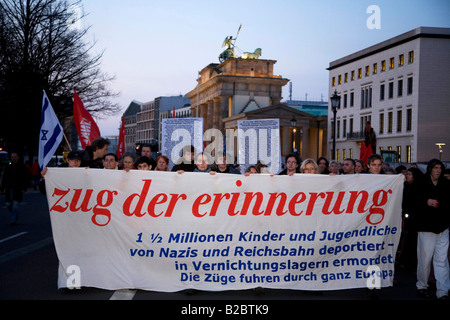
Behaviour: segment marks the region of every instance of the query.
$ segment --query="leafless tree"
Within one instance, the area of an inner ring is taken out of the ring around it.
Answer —
[[[115,114],[120,110],[120,106],[110,101],[118,94],[109,90],[109,84],[114,78],[104,73],[100,68],[103,54],[90,55],[96,43],[85,40],[89,28],[79,26],[84,16],[80,10],[70,10],[81,8],[80,1],[70,4],[64,0],[0,0],[0,137],[15,141],[37,139],[40,121],[42,90],[45,89],[59,118],[63,118],[72,115],[73,88],[76,89],[84,104],[94,117],[100,118]]]

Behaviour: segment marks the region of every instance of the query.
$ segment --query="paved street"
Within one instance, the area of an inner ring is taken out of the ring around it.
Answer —
[[[369,300],[368,289],[332,291],[325,291],[320,294],[291,290],[265,290],[261,292],[252,290],[216,292],[190,292],[162,293],[137,290],[111,291],[92,288],[83,288],[79,290],[57,290],[57,272],[58,262],[53,243],[48,208],[45,197],[36,191],[30,191],[25,194],[18,223],[14,226],[9,225],[9,214],[4,205],[4,195],[0,195],[0,300],[107,300],[111,299],[156,300],[172,300],[195,301],[213,300],[234,301],[239,300],[241,304],[247,301],[253,301],[283,300],[287,301],[306,300]],[[411,273],[398,272],[396,276],[397,280],[395,287],[382,289],[379,300],[421,300],[416,296],[415,283],[415,275]]]

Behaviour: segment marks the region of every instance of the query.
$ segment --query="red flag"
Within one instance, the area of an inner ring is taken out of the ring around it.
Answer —
[[[91,144],[93,140],[101,136],[100,131],[97,125],[94,120],[89,113],[85,108],[81,100],[74,89],[74,104],[73,108],[74,120],[75,124],[81,144],[81,145],[84,150],[86,146]]]
[[[372,147],[371,145],[367,146],[364,142],[361,145],[360,156],[360,160],[361,160],[365,163],[367,163],[368,158],[373,154]]]
[[[173,107],[173,113],[172,118],[176,118],[175,109],[175,107]]]
[[[124,118],[124,114],[122,117],[122,121],[119,136],[119,140],[117,150],[117,157],[120,159],[123,155],[125,151],[125,131]]]

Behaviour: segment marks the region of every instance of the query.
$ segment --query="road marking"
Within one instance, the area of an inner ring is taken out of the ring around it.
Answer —
[[[19,249],[10,252],[0,256],[0,264],[4,263],[11,260],[30,253],[34,251],[38,250],[47,246],[53,244],[53,240],[52,236],[47,238],[39,241]]]
[[[124,289],[122,290],[116,290],[112,296],[111,296],[110,300],[132,300],[137,291],[138,290]]]
[[[29,232],[22,232],[20,233],[19,233],[15,235],[5,238],[0,240],[0,243],[6,242],[7,241],[18,237],[28,233]]]

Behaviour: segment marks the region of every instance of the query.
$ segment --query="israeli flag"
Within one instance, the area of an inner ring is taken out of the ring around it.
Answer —
[[[51,159],[58,147],[62,140],[63,136],[63,129],[58,120],[47,96],[44,89],[43,96],[40,133],[39,140],[39,158],[38,160],[41,170],[45,168]]]

